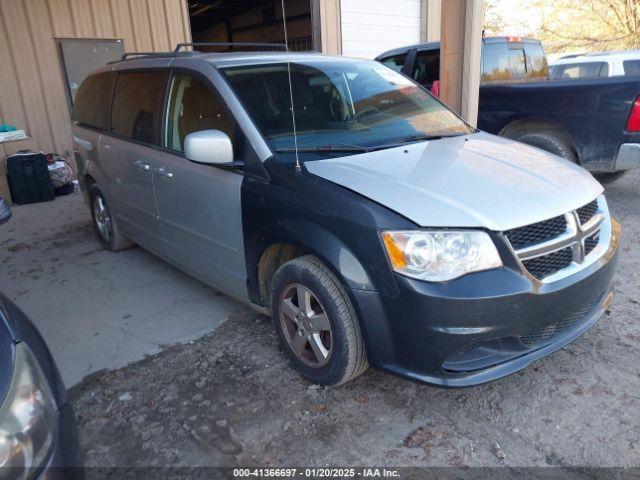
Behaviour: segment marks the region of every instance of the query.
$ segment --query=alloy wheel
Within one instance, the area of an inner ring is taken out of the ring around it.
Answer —
[[[97,195],[94,200],[94,218],[99,232],[105,242],[109,243],[112,236],[112,223],[110,213],[101,195]]]
[[[326,311],[314,293],[306,287],[300,284],[291,284],[284,289],[280,299],[280,320],[283,331],[289,345],[298,358],[307,365],[316,368],[321,368],[328,363],[332,353],[333,341],[330,321]]]

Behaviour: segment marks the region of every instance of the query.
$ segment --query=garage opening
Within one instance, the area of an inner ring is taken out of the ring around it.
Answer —
[[[284,44],[285,40],[282,17],[282,5],[281,0],[188,0],[193,42],[252,43]],[[314,29],[318,16],[314,14],[318,0],[284,0],[289,48],[294,51],[304,51],[319,50],[320,41],[319,34],[314,35],[314,31],[319,32],[319,25]],[[220,51],[221,47],[213,47],[209,50]]]

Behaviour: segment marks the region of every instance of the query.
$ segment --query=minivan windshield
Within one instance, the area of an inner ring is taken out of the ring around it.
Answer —
[[[419,86],[394,70],[376,62],[351,60],[323,60],[314,62],[290,62],[291,84],[295,116],[291,114],[291,93],[289,89],[289,76],[286,63],[268,64],[224,68],[223,73],[259,129],[275,150],[280,152],[291,151],[295,146],[293,125],[294,117],[299,151],[364,151],[388,147],[420,140],[468,134],[476,131]]]

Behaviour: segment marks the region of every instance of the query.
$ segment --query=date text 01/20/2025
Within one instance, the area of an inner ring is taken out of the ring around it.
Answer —
[[[398,470],[383,468],[302,468],[257,468],[253,469],[249,468],[237,468],[233,470],[233,478],[293,478],[297,477],[314,478],[396,478],[400,476]]]

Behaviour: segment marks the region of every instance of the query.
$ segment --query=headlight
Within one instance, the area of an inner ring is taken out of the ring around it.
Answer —
[[[487,233],[479,231],[386,231],[382,233],[382,238],[394,270],[401,274],[422,280],[436,282],[446,281],[459,277],[468,273],[502,267],[502,261],[493,242]]]
[[[16,345],[16,358],[14,374],[9,391],[0,409],[0,479],[29,479],[33,477],[51,453],[57,431],[57,411],[56,404],[47,382],[34,356],[24,343]]]

